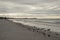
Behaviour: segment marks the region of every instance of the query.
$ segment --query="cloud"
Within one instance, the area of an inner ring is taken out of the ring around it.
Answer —
[[[0,9],[1,11],[0,12],[7,12],[16,13],[14,12],[20,13],[27,12],[32,10],[36,8],[31,5],[28,5],[20,4],[9,2],[4,1],[0,1]]]
[[[12,13],[12,14],[16,13],[24,15],[30,14],[28,15],[32,14],[30,15],[35,15],[35,16],[39,15],[42,16],[40,15],[44,16],[48,16],[51,15],[49,16],[54,15],[60,15],[60,0],[4,0],[0,1],[0,13],[4,13],[2,12],[7,13]]]

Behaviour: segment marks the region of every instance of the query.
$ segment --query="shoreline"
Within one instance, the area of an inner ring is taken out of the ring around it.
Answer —
[[[45,30],[45,28],[38,28],[35,26],[23,25],[25,24],[18,22],[20,23],[14,22],[11,20],[12,21],[5,19],[2,20],[0,20],[1,24],[0,23],[1,28],[0,26],[1,34],[0,33],[1,37],[0,35],[1,38],[0,39],[8,40],[10,39],[13,40],[20,40],[18,39],[22,40],[20,39],[25,40],[60,40],[60,33],[55,32],[51,31],[49,30],[51,29]],[[3,38],[3,36],[4,36],[4,37]],[[5,38],[6,39],[4,39],[4,38]]]
[[[8,20],[17,24],[20,24],[25,26],[32,27],[38,28],[41,29],[39,27],[29,25],[18,22],[16,21],[10,20]],[[49,29],[41,28],[44,29],[47,31]],[[55,32],[53,31],[49,30],[52,32]],[[60,32],[56,32],[59,33],[60,33]]]
[[[37,33],[42,33],[44,35],[49,37],[51,36],[53,37],[53,36],[56,36],[59,35],[60,36],[60,33],[59,32],[50,31],[50,29],[45,30],[45,28],[38,28],[34,26],[33,27],[29,25],[25,25],[21,23],[14,22],[15,23],[19,25],[22,25],[24,28],[28,29],[29,31],[32,31]],[[12,20],[11,22],[13,22]],[[9,20],[10,21],[10,20]]]

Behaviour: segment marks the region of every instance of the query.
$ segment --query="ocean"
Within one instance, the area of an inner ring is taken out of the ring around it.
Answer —
[[[38,28],[52,29],[51,30],[51,31],[58,32],[60,32],[60,19],[42,19],[30,18],[23,18],[17,19],[19,18],[15,19],[10,19],[11,21],[24,24],[24,25],[28,25],[34,27],[34,26]]]

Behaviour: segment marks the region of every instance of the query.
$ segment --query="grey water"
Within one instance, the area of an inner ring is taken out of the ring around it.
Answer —
[[[19,19],[11,19],[15,22],[22,23],[26,25],[33,26],[37,26],[35,27],[42,28],[51,29],[51,31],[60,32],[60,19],[40,19],[28,18],[21,18]]]

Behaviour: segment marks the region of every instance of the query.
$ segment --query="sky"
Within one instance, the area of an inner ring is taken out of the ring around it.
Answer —
[[[38,17],[42,18],[40,17],[46,18],[44,17],[49,18],[60,18],[60,0],[0,0],[0,16],[1,14],[6,15],[11,15],[9,14],[14,15],[16,16],[17,15],[19,16],[19,14],[22,18],[22,16],[25,17]],[[16,15],[15,15],[15,14],[16,14]]]

